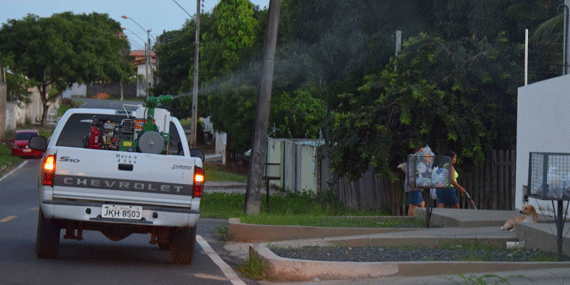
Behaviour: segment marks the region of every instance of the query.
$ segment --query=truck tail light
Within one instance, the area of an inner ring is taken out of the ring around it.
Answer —
[[[195,167],[193,182],[194,194],[193,196],[198,198],[202,196],[205,178],[203,168],[199,167]]]
[[[52,186],[53,186],[53,180],[55,172],[56,166],[56,160],[55,155],[49,155],[44,159],[42,167],[43,177],[43,185]]]

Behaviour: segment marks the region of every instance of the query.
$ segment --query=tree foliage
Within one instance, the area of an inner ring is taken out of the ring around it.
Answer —
[[[517,51],[502,38],[495,42],[479,41],[467,38],[448,43],[439,38],[423,34],[407,41],[400,55],[392,59],[383,72],[366,76],[366,83],[354,94],[343,95],[346,106],[336,113],[332,140],[335,144],[332,166],[338,176],[347,175],[355,180],[371,166],[375,168],[377,174],[394,178],[396,166],[413,148],[427,144],[441,154],[450,149],[455,150],[466,163],[472,165],[483,161],[485,152],[493,147],[512,148],[514,144],[516,88],[521,84],[522,70],[516,60]]]
[[[172,31],[164,34],[160,36],[161,43],[156,47],[155,51],[159,58],[158,67],[155,74],[159,79],[152,90],[155,95],[167,95],[165,94],[176,95],[185,93],[190,91],[193,83],[193,67],[194,53],[195,31],[195,23],[188,20],[180,30]]]
[[[511,42],[516,43],[524,41],[524,29],[531,29],[556,15],[556,8],[561,1],[557,0],[481,0],[477,1],[463,0],[412,0],[424,24],[424,31],[441,37],[446,40],[454,40],[464,37],[486,38],[495,39],[500,32],[504,32],[507,39]]]
[[[28,80],[24,77],[18,74],[8,73],[6,76],[7,95],[6,98],[7,101],[16,103],[19,106],[24,106],[22,105],[30,102],[30,97],[29,99],[30,92],[28,91],[30,84]]]
[[[120,24],[106,15],[96,13],[75,15],[70,12],[55,14],[50,17],[42,18],[30,14],[20,20],[10,19],[0,30],[0,52],[7,55],[14,61],[10,69],[27,77],[39,89],[43,106],[42,125],[47,114],[48,103],[53,100],[74,83],[86,83],[98,81],[126,81],[132,73],[132,68],[128,58],[128,44],[126,40],[119,37],[121,30]]]
[[[311,138],[313,139],[320,138],[325,127],[326,105],[325,101],[321,98],[319,87],[314,84],[307,84],[306,88],[298,89],[291,94],[285,91],[276,95],[271,104],[271,117],[270,121],[274,123],[270,128],[270,133],[272,137],[291,138]]]
[[[204,41],[202,59],[205,67],[211,72],[215,71],[218,75],[232,71],[239,66],[248,49],[252,47],[256,40],[258,25],[258,21],[254,17],[254,6],[248,0],[223,0],[213,9],[212,20],[212,25],[207,31],[202,34]]]
[[[332,126],[330,141],[336,148],[330,157],[337,175],[357,178],[371,167],[375,167],[378,174],[394,178],[394,166],[416,146],[428,144],[436,151],[442,153],[449,149],[455,150],[464,165],[474,165],[482,161],[485,152],[492,148],[514,148],[516,119],[516,88],[522,84],[522,43],[525,28],[532,29],[556,15],[557,0],[485,0],[479,1],[457,0],[344,0],[282,0],[271,109],[268,135],[286,138],[319,137],[323,127]],[[211,13],[204,16],[200,64],[200,102],[208,102],[200,110],[212,116],[215,129],[226,132],[236,149],[246,150],[250,147],[258,92],[267,11],[253,7],[253,14],[246,14],[243,22],[235,20],[244,1],[226,0]],[[180,70],[168,84],[179,92],[189,92],[193,54],[189,48],[179,59],[184,61]],[[395,33],[401,31],[406,45],[398,57],[394,57]],[[171,59],[164,60],[175,65],[177,51],[173,50]],[[251,25],[250,16],[258,22],[256,29]],[[326,113],[331,113],[331,122],[327,122]]]

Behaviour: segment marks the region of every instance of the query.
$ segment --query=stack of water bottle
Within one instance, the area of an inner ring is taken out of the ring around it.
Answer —
[[[529,177],[528,184],[530,187],[529,196],[540,199],[547,200],[570,200],[570,153],[557,153],[535,152],[530,152],[529,169]]]
[[[434,154],[429,146],[426,146],[422,151],[409,156],[407,165],[409,174],[408,181],[413,188],[447,188],[451,187],[450,175],[451,169],[451,157],[447,156],[438,156]]]

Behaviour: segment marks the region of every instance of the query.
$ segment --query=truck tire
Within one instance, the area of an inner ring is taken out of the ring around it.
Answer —
[[[36,246],[35,250],[37,258],[55,258],[58,254],[59,250],[60,238],[60,228],[54,223],[46,219],[43,213],[40,208],[39,212],[37,229]]]
[[[188,265],[192,263],[195,248],[196,240],[196,227],[189,228],[184,228],[183,230],[177,229],[172,231],[172,236],[170,247],[170,258],[172,263],[177,264],[184,265]]]

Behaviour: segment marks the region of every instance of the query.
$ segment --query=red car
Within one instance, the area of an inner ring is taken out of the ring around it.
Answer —
[[[13,140],[11,140],[12,144],[12,156],[29,157],[40,157],[44,154],[41,151],[33,150],[28,147],[29,139],[34,136],[39,136],[39,132],[36,130],[15,130],[15,136]]]

